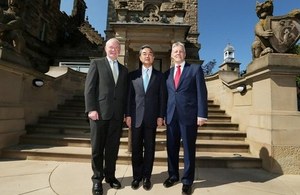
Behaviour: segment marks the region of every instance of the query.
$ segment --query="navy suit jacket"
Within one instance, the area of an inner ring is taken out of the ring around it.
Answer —
[[[130,73],[129,74],[128,94],[127,103],[126,116],[130,116],[132,119],[132,126],[137,128],[141,126],[142,122],[149,127],[157,127],[157,118],[159,117],[164,118],[166,110],[166,90],[164,74],[158,71],[153,68],[148,87],[146,92],[144,91],[142,75],[142,69],[139,69]]]
[[[168,125],[172,121],[174,114],[176,108],[178,115],[180,122],[186,125],[190,125],[197,124],[197,117],[207,118],[208,109],[207,106],[207,90],[204,77],[203,71],[200,65],[194,64],[190,64],[186,63],[180,78],[179,84],[177,89],[175,89],[174,80],[174,66],[166,73],[167,78],[166,83],[168,94],[167,110],[167,114],[166,119]]]

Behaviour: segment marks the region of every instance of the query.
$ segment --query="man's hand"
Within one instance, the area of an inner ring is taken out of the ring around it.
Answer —
[[[157,126],[159,126],[159,127],[163,125],[164,124],[163,119],[164,118],[157,118]]]
[[[97,111],[91,111],[88,113],[88,117],[92,120],[99,120],[100,116],[99,118],[99,115]]]
[[[130,129],[131,127],[131,117],[126,117],[126,124]]]
[[[197,125],[200,126],[204,125],[205,124],[207,120],[203,118],[198,117],[197,120]]]

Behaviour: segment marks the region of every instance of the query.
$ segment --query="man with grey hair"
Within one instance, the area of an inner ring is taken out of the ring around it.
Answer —
[[[195,64],[190,64],[185,61],[186,54],[185,47],[181,42],[177,42],[172,45],[171,57],[174,64],[174,66],[168,71],[166,83],[168,95],[166,119],[167,127],[167,142],[168,164],[168,172],[169,176],[165,181],[163,185],[167,188],[173,186],[179,179],[179,153],[182,139],[184,154],[184,170],[182,178],[181,176],[182,188],[182,194],[192,194],[192,185],[194,181],[196,144],[197,132],[198,126],[202,126],[207,119],[207,90],[201,65]]]
[[[115,38],[107,40],[105,47],[106,57],[95,59],[91,61],[85,84],[85,111],[88,115],[89,119],[91,132],[92,162],[93,177],[92,175],[93,186],[92,190],[93,194],[103,194],[102,181],[105,177],[105,181],[110,184],[111,187],[117,189],[121,188],[121,184],[115,177],[116,164],[123,124],[127,90],[127,76],[128,72],[127,68],[118,62],[117,59],[120,53],[120,42]]]

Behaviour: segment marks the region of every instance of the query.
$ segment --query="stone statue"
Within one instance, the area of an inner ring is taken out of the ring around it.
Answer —
[[[296,44],[300,37],[300,10],[292,10],[289,14],[282,16],[273,16],[273,0],[267,0],[262,3],[256,2],[256,13],[260,21],[255,25],[255,40],[252,45],[252,59],[258,58],[266,54],[275,52],[280,53],[286,53],[290,48]]]
[[[11,48],[15,50],[16,52],[21,53],[21,51],[25,43],[25,41],[22,35],[22,19],[17,14],[18,10],[18,6],[14,0],[9,0],[8,3],[8,7],[9,6],[7,10],[3,10],[3,8],[0,8],[0,46],[7,48]]]

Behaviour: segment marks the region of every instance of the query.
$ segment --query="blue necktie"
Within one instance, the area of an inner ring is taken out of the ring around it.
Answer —
[[[149,70],[148,68],[143,76],[143,83],[145,92],[146,92],[149,82],[149,72],[148,74]]]

